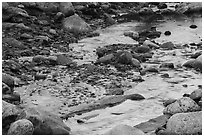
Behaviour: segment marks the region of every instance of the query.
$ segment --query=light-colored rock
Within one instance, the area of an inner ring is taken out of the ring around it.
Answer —
[[[132,65],[135,67],[140,68],[141,67],[140,63],[137,59],[133,58],[132,59]]]
[[[106,135],[144,135],[144,132],[136,128],[126,125],[119,125],[115,127],[109,131],[104,134]]]
[[[114,57],[114,55],[113,54],[110,54],[106,55],[100,58],[95,62],[98,63],[102,63],[106,64],[111,63],[111,62]]]
[[[34,130],[32,122],[26,119],[20,119],[22,120],[18,120],[11,124],[11,125],[8,131],[8,135],[31,135],[33,134],[33,130]]]
[[[61,12],[66,16],[64,17],[68,17],[74,14],[75,11],[73,6],[71,2],[60,2],[59,8]]]
[[[143,44],[145,46],[149,46],[151,48],[159,48],[160,46],[148,40],[145,40]]]
[[[2,73],[2,82],[5,83],[9,88],[10,86],[11,91],[13,91],[14,85],[14,80],[12,76],[8,74],[4,73]],[[3,86],[3,85],[2,84],[2,86]]]
[[[166,127],[166,131],[171,134],[184,135],[189,135],[202,134],[202,111],[200,111],[198,112],[181,113],[176,114],[171,117],[170,118],[167,123]]]
[[[173,115],[177,113],[184,113],[189,112],[200,111],[201,109],[195,101],[188,97],[181,97],[183,98],[179,99],[173,103],[167,106],[163,111],[164,114],[168,114]]]
[[[77,34],[89,32],[91,31],[91,27],[81,18],[76,14],[73,15],[64,19],[63,21],[63,25],[64,29],[68,31],[69,32],[71,32]]]

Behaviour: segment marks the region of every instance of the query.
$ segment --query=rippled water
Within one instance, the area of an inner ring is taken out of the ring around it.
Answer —
[[[132,101],[128,100],[119,105],[113,107],[100,110],[95,110],[91,112],[85,113],[79,116],[76,116],[67,120],[66,123],[71,129],[73,134],[102,134],[109,130],[113,127],[120,124],[126,124],[132,126],[136,125],[140,123],[156,117],[162,114],[163,108],[164,108],[162,104],[164,100],[171,98],[180,98],[185,93],[190,93],[194,90],[197,89],[198,85],[202,85],[202,78],[201,74],[193,70],[186,70],[183,69],[179,70],[162,71],[158,74],[150,73],[142,77],[145,81],[142,82],[135,86],[131,89],[125,92],[125,94],[129,94],[136,93],[142,94],[147,99],[140,101]],[[79,64],[84,63],[89,63],[97,58],[94,52],[95,49],[100,46],[104,46],[110,44],[122,43],[127,44],[132,44],[137,42],[128,37],[123,36],[123,31],[134,30],[139,30],[153,26],[157,26],[157,30],[161,31],[162,33],[161,37],[154,40],[159,43],[162,43],[167,41],[171,41],[176,44],[197,43],[201,42],[202,30],[202,19],[199,17],[193,17],[189,18],[185,17],[168,17],[168,18],[149,23],[133,22],[118,24],[102,30],[96,30],[100,32],[100,36],[96,37],[83,39],[79,43],[71,44],[74,52],[79,54],[84,53],[84,59],[80,61],[76,60]],[[152,60],[158,60],[161,62],[171,62],[175,65],[181,65],[187,60],[185,56],[183,56],[182,52],[187,52],[187,49],[178,49],[169,51],[156,50]],[[93,116],[93,117],[85,121],[85,123],[78,124],[76,120],[86,116]],[[165,73],[169,73],[170,78],[162,78],[161,75]],[[163,33],[166,31],[171,31],[171,36],[165,36]],[[195,30],[188,27],[193,24],[198,26]],[[142,63],[143,66],[148,66],[152,64],[145,63]],[[173,57],[173,53],[177,55]],[[187,87],[182,86],[185,84]],[[154,66],[159,64],[153,64]]]

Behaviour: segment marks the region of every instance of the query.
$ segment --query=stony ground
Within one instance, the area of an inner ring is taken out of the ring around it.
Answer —
[[[195,20],[201,18],[199,13],[201,9],[198,3],[191,4],[181,3],[71,3],[67,3],[65,7],[58,3],[52,4],[43,3],[42,6],[37,3],[3,3],[2,60],[2,69],[4,74],[6,73],[12,76],[4,75],[2,80],[5,85],[3,85],[3,100],[13,104],[19,105],[24,108],[38,108],[56,115],[64,120],[65,124],[53,116],[54,124],[51,124],[52,133],[37,130],[35,123],[29,118],[33,111],[25,110],[26,116],[25,118],[30,120],[32,124],[25,120],[19,121],[35,127],[24,134],[142,134],[200,134],[200,124],[198,130],[188,131],[173,131],[171,123],[166,125],[169,117],[165,115],[172,115],[176,113],[183,113],[201,110],[202,102],[200,91],[202,87],[201,77],[202,69],[202,50],[201,27],[200,20]],[[162,114],[167,99],[167,103],[176,105],[165,110],[161,121],[158,120],[153,128],[148,129],[149,125],[141,123],[147,121]],[[176,24],[176,27],[169,29],[167,25],[172,26],[171,22],[176,16],[175,22],[186,19],[188,23],[182,24]],[[114,128],[116,125],[125,124],[129,125],[132,122],[131,126],[135,126],[139,131],[132,132],[132,127],[122,126]],[[21,118],[13,119],[9,122],[10,117],[7,116],[5,111],[4,123],[11,123]],[[182,104],[188,108],[176,108],[177,104],[175,104],[175,98]],[[15,125],[10,127],[8,134],[17,134],[15,131]],[[56,121],[61,126],[60,131],[55,130]],[[158,21],[170,21],[164,27]],[[189,36],[181,39],[180,31]],[[70,23],[70,18],[81,23]],[[45,115],[41,110],[35,110],[40,113],[40,117]],[[6,135],[9,127],[5,126],[5,133]],[[20,113],[7,114],[17,116]],[[196,95],[192,93],[197,88]],[[118,120],[113,117],[119,115]],[[120,133],[120,128],[125,131]],[[152,110],[150,107],[148,104],[152,104]],[[186,126],[187,130],[192,127]],[[187,95],[191,100],[185,98]],[[152,111],[151,115],[146,114]],[[184,95],[184,100],[180,99]],[[149,20],[153,23],[148,24]],[[154,25],[155,20],[158,24]],[[137,117],[141,117],[138,121]],[[112,127],[113,131],[109,131]]]

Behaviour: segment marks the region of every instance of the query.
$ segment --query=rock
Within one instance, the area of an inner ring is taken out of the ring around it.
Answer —
[[[162,63],[160,66],[160,68],[167,68],[174,69],[174,64],[172,63]]]
[[[190,25],[190,28],[194,29],[197,28],[197,25]]]
[[[141,15],[149,15],[154,13],[152,9],[147,7],[144,7],[140,9],[138,13]]]
[[[11,91],[10,87],[3,82],[2,83],[2,95],[5,94],[12,94],[14,92],[12,91]]]
[[[106,48],[102,48],[100,47],[96,49],[96,53],[98,57],[98,58],[102,57],[106,54],[108,50]]]
[[[183,64],[184,67],[193,68],[197,70],[202,71],[202,56],[201,54],[198,58],[189,60]]]
[[[153,72],[158,73],[159,72],[157,68],[153,67],[148,67],[144,69],[141,71],[148,72]]]
[[[34,131],[33,125],[29,120],[25,119],[21,119],[21,120],[16,121],[13,123],[11,125],[8,131],[8,135],[32,135],[33,133],[33,129]]]
[[[138,40],[139,38],[139,34],[137,32],[131,31],[126,31],[126,33],[125,31],[123,35],[126,36],[130,37],[135,40]]]
[[[50,33],[54,35],[57,35],[57,33],[55,29],[50,29],[49,32]]]
[[[160,47],[164,49],[171,50],[175,48],[174,44],[171,42],[167,42],[163,43]]]
[[[34,37],[32,35],[25,33],[24,32],[21,36],[22,39],[32,39]]]
[[[199,51],[195,52],[192,56],[191,54],[191,58],[194,58],[195,59],[201,55],[202,55],[202,51]]]
[[[19,104],[21,99],[20,98],[20,94],[15,92],[12,94],[3,94],[2,96],[2,100],[3,100],[9,103],[14,104]]]
[[[113,54],[109,54],[107,55],[106,55],[100,58],[96,61],[96,64],[101,63],[107,64],[111,63],[114,57],[114,55]]]
[[[146,53],[150,51],[150,50],[149,46],[145,46],[143,45],[138,47],[137,47],[135,51],[138,53]]]
[[[71,2],[60,2],[59,6],[59,10],[66,16],[64,17],[70,17],[68,16],[74,15],[75,11],[75,10]]]
[[[171,99],[167,100],[162,104],[166,107],[171,104],[175,102],[176,101],[178,100],[175,99]]]
[[[159,128],[165,125],[166,125],[167,121],[168,121],[169,117],[168,115],[163,115],[159,116],[155,118],[149,120],[145,122],[143,122],[135,126],[133,126],[141,130],[145,133],[154,132]]]
[[[166,74],[162,74],[161,77],[164,78],[169,78],[170,77],[168,73],[164,73]]]
[[[42,80],[40,79],[45,80],[46,79],[48,75],[46,74],[37,74],[35,75],[34,76],[34,80]]]
[[[120,88],[117,88],[113,89],[109,91],[108,90],[108,95],[123,95],[124,94],[124,90],[123,90]]]
[[[196,89],[198,90],[194,90],[190,95],[190,98],[197,102],[198,101],[202,98],[202,89]]]
[[[57,65],[57,57],[55,56],[50,56],[48,57],[40,55],[36,55],[38,56],[34,56],[32,59],[32,63],[35,65],[53,65],[51,66]]]
[[[65,17],[65,15],[61,12],[57,12],[57,13],[54,17],[54,21],[56,22],[60,22],[61,24],[61,22]]]
[[[139,94],[129,94],[131,95],[126,95],[126,99],[135,100],[141,100],[145,99],[145,97]]]
[[[5,83],[9,88],[10,86],[11,92],[13,92],[14,86],[14,82],[15,84],[13,77],[11,75],[4,73],[2,73],[2,82]]]
[[[70,133],[70,128],[65,125],[61,119],[57,116],[49,112],[48,112],[36,107],[28,107],[30,108],[25,108],[24,110],[18,118],[19,119],[26,119],[30,120],[33,124],[34,128],[33,134],[36,135],[69,135]]]
[[[159,9],[163,9],[167,8],[167,5],[166,4],[161,2],[161,4],[160,2],[158,6],[157,4],[157,8]]]
[[[177,113],[184,113],[189,112],[200,111],[201,109],[195,101],[188,97],[181,97],[183,98],[179,99],[173,103],[167,106],[163,111],[164,114],[168,114],[173,115]]]
[[[10,69],[8,70],[16,74],[20,74],[21,72],[22,65],[18,62],[19,61],[14,59],[12,60],[7,60],[3,61],[3,66],[7,68],[8,69]]]
[[[6,134],[10,126],[10,124],[14,122],[15,120],[16,122],[16,118],[21,114],[21,109],[17,107],[17,106],[4,101],[2,101],[2,128],[3,134]]]
[[[140,68],[141,67],[140,63],[137,59],[133,58],[132,59],[132,66],[135,67]]]
[[[106,135],[144,135],[144,132],[136,128],[126,125],[120,125],[116,126],[112,129],[109,131],[104,134]]]
[[[64,29],[68,31],[69,32],[73,32],[71,33],[77,34],[89,32],[91,31],[91,27],[82,19],[76,14],[73,15],[64,19],[63,21],[63,25]]]
[[[198,112],[181,113],[180,113],[173,115],[168,121],[166,127],[166,131],[169,133],[177,135],[201,135],[202,133],[202,111],[200,111]]]
[[[168,36],[172,34],[171,33],[170,31],[166,31],[165,30],[164,35]]]
[[[125,64],[132,64],[132,54],[130,52],[126,51],[120,51],[118,52],[117,52],[115,56],[116,56],[116,59],[118,63]]]
[[[143,46],[147,46],[151,48],[156,48],[157,50],[160,46],[148,40],[145,40],[143,44]]]
[[[105,13],[104,12],[105,23],[109,25],[112,25],[116,23],[116,22],[109,14]]]
[[[201,13],[202,11],[202,3],[200,2],[181,2],[183,3],[179,3],[176,7],[176,12],[185,14],[194,13],[198,13],[196,12]]]
[[[15,48],[24,49],[25,47],[22,42],[19,41],[14,38],[3,38],[2,41],[3,43],[7,43],[9,47],[7,48],[11,47],[9,48]]]
[[[72,59],[66,56],[67,55],[59,54],[61,55],[57,55],[57,64],[59,65],[63,65],[68,66],[73,63]]]

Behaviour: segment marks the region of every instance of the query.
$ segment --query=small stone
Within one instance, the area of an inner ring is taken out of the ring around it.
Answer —
[[[24,33],[21,35],[21,38],[28,39],[32,39],[33,38],[30,34]]]
[[[96,64],[101,63],[107,64],[112,62],[112,60],[114,57],[114,55],[113,54],[110,54],[106,55],[100,58],[96,61]]]
[[[164,35],[168,36],[172,34],[171,33],[170,31],[165,31]]]
[[[202,97],[202,89],[198,89],[194,91],[190,94],[190,98],[194,100],[195,101],[200,100]]]
[[[175,99],[171,99],[167,100],[162,104],[166,107],[171,104],[175,102],[177,100]]]
[[[197,25],[190,25],[190,28],[194,29],[197,28]]]
[[[161,3],[160,2],[158,6],[157,4],[157,8],[159,9],[163,9],[167,8],[167,4],[166,4],[162,2]]]
[[[150,48],[147,46],[140,46],[136,48],[136,52],[139,53],[146,53],[150,51]]]
[[[118,52],[117,52],[115,56],[116,56],[117,60],[118,63],[125,64],[132,64],[132,54],[130,52],[126,51],[120,51]]]
[[[170,77],[168,73],[164,73],[166,74],[162,74],[161,77],[164,78],[169,78]]]
[[[168,68],[173,69],[174,68],[174,64],[172,63],[162,63],[160,66],[160,68]]]
[[[58,34],[57,33],[56,30],[52,29],[50,29],[49,32],[50,33],[54,35]]]
[[[174,44],[171,42],[167,42],[163,43],[160,47],[164,49],[170,50],[174,49]]]
[[[18,120],[11,124],[11,125],[8,131],[8,135],[31,135],[33,134],[34,128],[32,122],[26,119],[20,119],[22,120]]]
[[[139,68],[141,67],[140,63],[137,59],[133,58],[132,59],[132,66]]]

